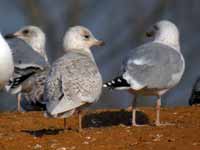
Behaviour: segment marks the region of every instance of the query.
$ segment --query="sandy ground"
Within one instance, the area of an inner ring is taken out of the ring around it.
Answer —
[[[63,119],[50,119],[44,118],[41,112],[21,113],[12,112],[4,113],[0,113],[0,150],[75,150],[151,150],[200,150],[200,107],[194,106],[193,107],[171,108],[163,108],[161,112],[161,118],[163,122],[174,124],[172,125],[157,127],[153,126],[155,115],[154,108],[140,108],[137,114],[137,119],[139,123],[149,125],[142,127],[130,127],[131,117],[131,113],[124,110],[100,110],[86,113],[83,121],[84,130],[81,133],[77,132],[78,120],[77,116],[73,116],[67,120],[68,127],[69,129],[64,131],[62,128],[63,126]]]

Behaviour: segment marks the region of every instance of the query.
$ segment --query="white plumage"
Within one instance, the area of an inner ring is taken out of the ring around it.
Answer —
[[[8,83],[8,81],[12,75],[14,70],[14,64],[13,59],[12,52],[9,46],[5,40],[0,33],[0,88],[1,90],[7,81]]]

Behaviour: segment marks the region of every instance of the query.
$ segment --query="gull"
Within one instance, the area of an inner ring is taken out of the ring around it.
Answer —
[[[74,26],[69,29],[66,33],[64,37],[64,49],[66,54],[55,61],[52,66],[46,80],[44,96],[46,107],[46,111],[44,115],[47,117],[60,118],[64,118],[64,128],[66,129],[66,118],[72,115],[75,111],[78,112],[79,118],[79,131],[83,130],[82,129],[82,116],[81,112],[83,107],[87,106],[95,102],[99,99],[102,89],[102,78],[91,51],[90,48],[94,46],[99,46],[103,45],[103,41],[97,40],[90,31],[86,28],[82,26]]]
[[[157,96],[156,111],[156,118],[155,125],[157,126],[161,125],[160,120],[160,116],[161,96],[179,83],[183,75],[185,68],[185,62],[182,54],[180,50],[179,33],[178,29],[175,24],[167,20],[162,20],[153,25],[150,29],[146,34],[149,37],[153,38],[153,40],[136,48],[132,50],[128,57],[125,61],[124,67],[124,71],[121,76],[114,78],[113,80],[106,83],[102,86],[113,89],[120,90],[127,90],[131,93],[135,95],[132,105],[132,126],[140,126],[136,124],[136,109],[137,99],[138,95],[153,96]]]
[[[35,56],[41,56],[44,60],[46,63],[43,65],[39,65],[35,62],[29,63],[16,63],[15,65],[15,69],[13,77],[10,79],[9,83],[6,87],[8,91],[9,91],[13,94],[17,94],[18,106],[18,111],[22,110],[20,105],[22,105],[23,109],[26,110],[32,110],[43,109],[44,107],[40,102],[43,98],[44,86],[45,80],[48,73],[49,65],[45,49],[46,38],[44,33],[39,27],[33,26],[26,26],[14,33],[8,34],[4,36],[7,39],[11,39],[16,38],[22,40],[28,45],[32,48],[32,50],[36,52],[38,55],[32,55]],[[26,98],[21,101],[21,99],[22,95]],[[13,57],[17,59],[18,61],[18,57]],[[29,56],[25,56],[23,57],[27,57]],[[33,56],[33,60],[34,62],[34,58]]]
[[[14,64],[12,52],[8,44],[3,37],[1,33],[0,34],[0,90],[3,89],[3,88],[13,74],[14,70]]]

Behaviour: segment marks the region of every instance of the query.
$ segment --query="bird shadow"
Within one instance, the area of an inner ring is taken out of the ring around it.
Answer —
[[[125,110],[120,110],[118,111],[109,111],[97,113],[87,114],[89,115],[84,116],[83,121],[83,127],[85,128],[94,127],[96,128],[105,127],[117,125],[124,125],[129,126],[131,125],[132,117],[132,113]],[[137,111],[136,114],[136,123],[140,125],[149,124],[149,119],[145,113],[140,111]]]
[[[122,109],[123,110],[115,111],[108,111],[96,113],[91,113],[84,116],[82,122],[82,127],[85,128],[91,128],[89,127],[97,128],[113,126],[118,125],[122,125],[131,126],[132,117],[132,113]],[[30,130],[21,130],[21,132],[27,133],[33,136],[37,137],[41,137],[47,135],[56,135],[65,132],[65,129],[61,128],[56,129],[58,128],[53,129],[49,128],[48,129]],[[145,113],[140,111],[137,111],[136,114],[136,123],[140,125],[149,124],[149,119]],[[67,130],[73,130],[72,128],[68,128]],[[77,131],[76,129],[75,131]]]
[[[45,135],[56,135],[60,133],[64,132],[64,129],[41,129],[37,130],[21,130],[21,132],[27,133],[33,136],[37,137],[41,137]]]

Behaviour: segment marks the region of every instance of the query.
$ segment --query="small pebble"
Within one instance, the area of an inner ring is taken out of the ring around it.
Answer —
[[[196,146],[200,145],[200,143],[196,143],[196,142],[191,145]]]
[[[77,147],[73,146],[72,145],[71,150],[75,150],[76,148]]]
[[[41,149],[43,147],[39,144],[37,144],[32,148],[37,149]]]
[[[64,147],[60,147],[60,148],[55,149],[57,150],[66,150],[66,148]]]
[[[86,145],[90,143],[86,141],[84,141],[83,144],[87,144]]]
[[[88,136],[85,138],[89,140],[92,138]]]
[[[51,145],[51,146],[49,147],[54,148],[59,144],[54,143],[52,144]]]

